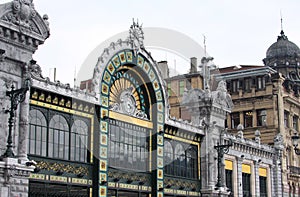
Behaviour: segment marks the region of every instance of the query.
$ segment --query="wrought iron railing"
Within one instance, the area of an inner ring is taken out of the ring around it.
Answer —
[[[295,174],[300,175],[300,167],[293,166],[289,166],[290,175],[291,174]]]

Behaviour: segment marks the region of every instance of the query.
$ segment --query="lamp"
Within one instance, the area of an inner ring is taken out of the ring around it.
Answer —
[[[15,89],[15,87],[13,84],[10,91],[6,91],[6,97],[7,95],[10,99],[10,108],[4,111],[9,114],[8,125],[8,131],[7,144],[7,148],[5,152],[2,156],[2,158],[13,157],[14,157],[13,148],[13,143],[12,138],[13,138],[12,134],[12,130],[14,125],[15,112],[17,109],[18,105],[24,101],[25,100],[27,91],[30,89],[31,83],[30,79],[28,78],[26,78],[24,82],[23,87],[19,89]]]
[[[294,147],[295,153],[298,155],[300,155],[300,149],[296,147],[298,147],[299,137],[299,135],[295,132],[293,136],[291,137],[292,139],[292,143]]]

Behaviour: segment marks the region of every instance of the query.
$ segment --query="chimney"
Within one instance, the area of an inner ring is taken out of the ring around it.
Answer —
[[[163,79],[169,78],[169,70],[167,61],[162,61],[158,62],[158,67],[161,72]]]
[[[195,57],[191,57],[190,59],[191,65],[190,69],[190,73],[196,73],[197,71],[197,58]]]

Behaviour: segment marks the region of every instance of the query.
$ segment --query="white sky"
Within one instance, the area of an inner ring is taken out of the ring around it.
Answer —
[[[42,68],[45,76],[49,76],[49,69],[57,67],[57,79],[73,84],[75,66],[78,71],[88,54],[103,41],[120,32],[127,31],[132,23],[132,18],[137,18],[142,22],[144,27],[161,27],[171,29],[183,33],[202,45],[204,33],[207,38],[207,52],[215,58],[214,63],[221,67],[244,64],[261,65],[267,49],[271,44],[275,42],[280,31],[280,9],[283,16],[283,28],[289,39],[300,46],[300,0],[250,0],[246,1],[236,0],[153,0],[149,1],[143,0],[124,0],[120,1],[88,0],[84,1],[74,0],[34,0],[35,8],[41,15],[48,14],[50,25],[51,35],[35,54],[34,58]],[[166,55],[162,55],[162,59],[156,61],[164,60]],[[0,2],[9,2],[3,0]]]

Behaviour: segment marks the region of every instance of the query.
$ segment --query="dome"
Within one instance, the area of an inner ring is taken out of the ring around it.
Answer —
[[[283,31],[281,31],[280,36],[278,36],[277,42],[273,43],[268,49],[266,54],[266,58],[270,58],[287,57],[291,57],[300,55],[300,51],[298,46],[292,42],[288,40],[287,35],[286,37]]]

